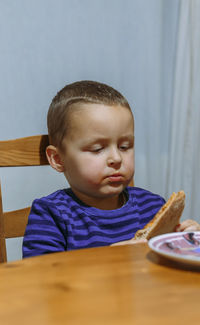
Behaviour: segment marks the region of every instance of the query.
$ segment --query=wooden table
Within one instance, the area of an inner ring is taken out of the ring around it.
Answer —
[[[113,325],[139,324],[146,325],[200,324],[200,271],[181,268],[169,261],[160,258],[150,250],[146,244],[121,246],[107,247],[52,254],[0,265],[0,325],[32,324],[47,325],[77,324],[84,325]]]

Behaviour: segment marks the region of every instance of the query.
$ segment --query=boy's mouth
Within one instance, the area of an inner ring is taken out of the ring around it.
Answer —
[[[119,173],[114,174],[108,176],[108,177],[111,182],[121,182],[123,180],[123,176]]]

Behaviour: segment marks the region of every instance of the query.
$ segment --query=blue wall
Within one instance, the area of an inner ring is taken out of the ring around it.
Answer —
[[[159,144],[152,130],[157,128],[164,129],[166,120],[170,111],[166,107],[170,103],[171,81],[171,74],[173,67],[173,51],[175,44],[174,31],[176,27],[178,0],[72,0],[7,0],[0,2],[0,42],[1,46],[0,75],[0,107],[1,111],[0,126],[0,139],[6,139],[37,134],[46,133],[46,116],[49,105],[53,96],[67,83],[83,79],[91,79],[107,83],[121,91],[127,98],[133,110],[136,121],[136,177],[139,184],[147,187],[151,180],[145,168],[145,154],[155,141],[153,148],[164,151],[165,157],[167,144],[165,136]],[[4,209],[23,207],[27,200],[30,204],[34,198],[53,191],[58,188],[66,186],[66,182],[62,175],[58,175],[47,167],[42,167],[37,173],[36,169],[18,168],[17,173],[10,169],[0,170],[4,199]],[[155,114],[156,118],[151,120],[152,110],[160,111],[160,106],[164,107],[161,115]],[[144,129],[150,132],[153,138],[148,141],[145,136]],[[11,258],[15,258],[15,245],[11,244]]]

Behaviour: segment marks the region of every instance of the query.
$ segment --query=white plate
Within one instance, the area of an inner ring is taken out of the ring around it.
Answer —
[[[193,232],[180,232],[170,233],[154,237],[148,241],[148,244],[151,249],[158,254],[181,263],[200,266],[200,231],[195,231]]]

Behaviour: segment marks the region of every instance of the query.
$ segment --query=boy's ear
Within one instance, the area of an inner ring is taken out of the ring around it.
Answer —
[[[48,161],[52,168],[53,168],[59,172],[64,172],[64,165],[59,151],[55,146],[51,145],[48,145],[46,149],[46,154]]]

